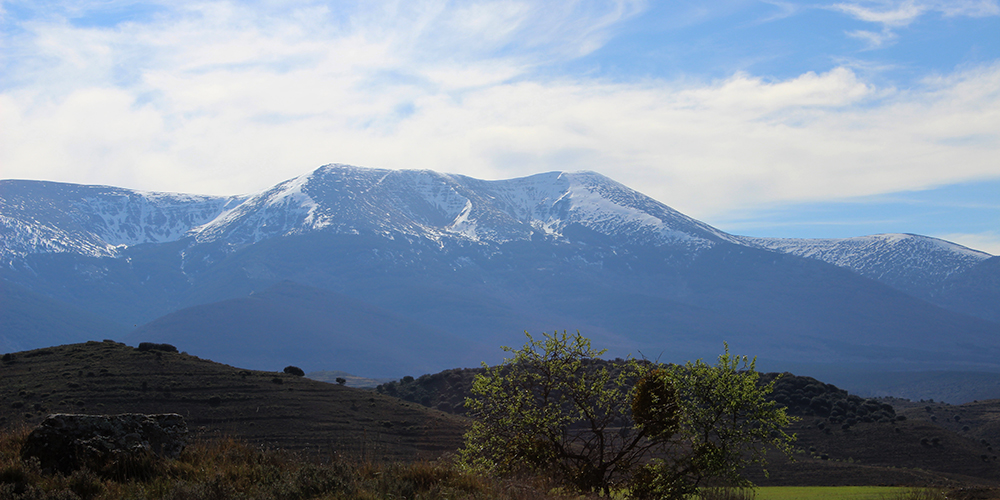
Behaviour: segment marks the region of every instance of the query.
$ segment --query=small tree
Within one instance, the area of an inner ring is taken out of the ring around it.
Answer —
[[[305,372],[300,368],[295,366],[286,366],[283,370],[284,373],[293,375],[301,377],[305,375]]]
[[[460,459],[466,466],[495,474],[506,474],[525,469],[554,475],[583,491],[601,490],[607,495],[613,486],[624,483],[655,443],[645,439],[645,431],[636,430],[629,414],[629,395],[632,384],[649,369],[633,360],[625,360],[615,376],[604,366],[599,367],[592,361],[605,352],[592,349],[589,340],[578,334],[543,334],[543,340],[536,340],[526,332],[529,341],[521,350],[503,347],[514,356],[476,376],[472,389],[473,396],[465,401],[474,422],[465,436],[465,446],[460,452]]]
[[[699,360],[682,366],[666,366],[627,360],[616,365],[616,374],[595,359],[605,352],[592,349],[588,338],[564,333],[545,334],[537,341],[526,333],[529,342],[520,350],[503,347],[514,356],[476,376],[467,405],[474,420],[459,455],[462,465],[492,474],[507,474],[525,470],[550,474],[583,491],[602,491],[608,496],[613,488],[630,482],[635,497],[680,498],[695,492],[704,479],[715,478],[737,486],[751,485],[740,473],[747,464],[764,463],[764,451],[772,446],[790,454],[792,437],[782,430],[791,422],[784,409],[766,398],[774,383],[760,385],[754,361],[725,352],[714,367]]]
[[[680,499],[695,492],[704,479],[714,478],[739,487],[753,486],[740,472],[746,467],[756,463],[766,468],[765,450],[773,447],[791,456],[791,442],[796,438],[783,430],[791,421],[784,408],[767,399],[777,379],[762,385],[755,367],[755,359],[730,354],[727,345],[716,366],[709,365],[700,360],[685,365],[652,371],[638,383],[633,405],[638,426],[649,431],[650,440],[666,443],[669,448],[665,458],[655,458],[637,475],[633,484],[633,494],[643,497]],[[664,417],[656,413],[662,406],[663,394],[671,394],[682,408],[680,412],[666,414],[678,416],[680,420],[663,430]],[[654,402],[646,405],[647,399]]]

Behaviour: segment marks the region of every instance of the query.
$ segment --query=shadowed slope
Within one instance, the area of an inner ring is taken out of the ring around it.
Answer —
[[[442,364],[460,361],[473,355],[474,350],[469,342],[415,322],[404,319],[384,310],[338,293],[304,286],[286,281],[251,296],[187,308],[170,314],[141,327],[127,336],[127,341],[134,343],[145,341],[175,344],[196,355],[235,365],[259,369],[279,369],[291,363],[308,371],[329,368],[365,375],[401,376],[408,373],[427,371]],[[435,350],[426,350],[427,345],[440,347]]]

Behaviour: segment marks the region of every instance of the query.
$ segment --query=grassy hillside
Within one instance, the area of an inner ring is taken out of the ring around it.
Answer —
[[[184,415],[195,434],[236,436],[249,442],[328,455],[344,455],[376,460],[409,460],[435,457],[459,447],[465,422],[459,417],[368,391],[321,382],[283,373],[243,370],[181,353],[139,350],[120,343],[107,341],[59,346],[5,355],[0,363],[0,427],[10,429],[38,423],[49,413],[111,414],[132,412],[149,413],[174,412]]]

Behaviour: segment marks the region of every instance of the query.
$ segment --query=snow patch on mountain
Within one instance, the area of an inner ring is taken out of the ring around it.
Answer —
[[[460,213],[455,219],[447,228],[451,232],[458,234],[475,241],[479,239],[476,233],[477,222],[469,218],[473,206],[471,200],[466,200],[466,205]]]
[[[91,186],[38,181],[0,180],[0,232],[3,236],[0,255],[11,266],[14,259],[37,253],[74,253],[95,257],[117,257],[123,249],[134,245],[175,241],[184,237],[194,228],[216,218],[219,214],[240,201],[239,197],[223,197],[137,191],[105,186]]]
[[[160,243],[178,240],[186,236],[191,229],[214,219],[233,200],[226,198],[132,191],[123,191],[114,195],[92,196],[72,203],[78,214],[89,220],[93,232],[110,247],[120,248],[147,243]]]
[[[0,234],[3,243],[0,247],[0,256],[6,265],[13,266],[13,260],[35,253],[54,253],[71,252],[89,256],[98,257],[114,255],[114,247],[105,243],[95,236],[91,234],[67,231],[47,223],[32,219],[25,220],[0,214]]]
[[[842,239],[806,239],[741,237],[743,241],[747,244],[804,257],[821,260],[856,272],[867,277],[893,285],[905,290],[918,291],[941,282],[949,276],[962,272],[991,257],[991,255],[940,239],[912,234],[880,234]]]
[[[654,200],[590,172],[570,174],[570,189],[567,195],[571,208],[569,212],[568,223],[576,222],[601,233],[612,235],[644,233],[659,243],[682,243],[700,247],[709,246],[715,239],[728,239],[728,235],[687,217]]]

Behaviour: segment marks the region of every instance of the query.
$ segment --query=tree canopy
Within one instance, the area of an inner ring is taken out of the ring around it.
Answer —
[[[499,475],[528,470],[548,474],[581,491],[604,491],[628,485],[636,496],[676,497],[694,491],[704,478],[715,477],[743,486],[739,470],[748,463],[763,463],[763,451],[770,446],[789,452],[792,438],[781,429],[789,423],[783,409],[764,399],[774,384],[759,384],[753,361],[725,352],[714,367],[699,360],[679,367],[629,359],[611,365],[595,362],[605,351],[592,348],[590,340],[578,333],[571,335],[564,332],[544,333],[540,340],[526,333],[528,341],[522,349],[503,348],[513,356],[477,375],[466,404],[474,420],[459,456],[463,466]]]
[[[765,452],[771,447],[791,455],[794,437],[783,430],[792,422],[785,409],[766,397],[773,389],[776,379],[761,385],[754,359],[730,354],[727,346],[715,365],[709,365],[701,360],[650,372],[637,385],[633,403],[638,426],[648,431],[649,439],[666,444],[665,457],[654,458],[639,471],[633,484],[633,493],[637,496],[657,498],[680,498],[695,491],[704,479],[713,478],[734,486],[753,486],[740,472],[752,463],[766,466]],[[672,417],[671,426],[664,428],[664,416],[644,410],[644,402],[652,400],[651,407],[657,408],[658,395],[668,391],[680,409]]]

